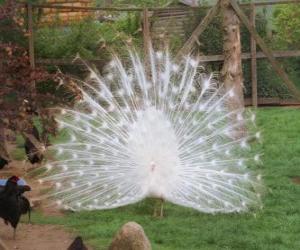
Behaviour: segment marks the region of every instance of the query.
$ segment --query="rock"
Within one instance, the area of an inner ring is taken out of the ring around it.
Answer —
[[[142,227],[138,224],[134,222],[129,222],[125,224],[124,224],[117,234],[115,236],[109,248],[109,250],[151,250],[151,245],[149,240],[145,234],[145,233]]]
[[[67,250],[88,250],[88,249],[84,244],[82,238],[79,236],[77,236],[70,246],[69,246]]]

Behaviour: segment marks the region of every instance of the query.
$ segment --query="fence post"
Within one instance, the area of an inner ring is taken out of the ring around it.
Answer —
[[[252,91],[252,106],[257,107],[258,103],[257,98],[257,69],[256,50],[256,42],[252,34],[251,36],[251,73]],[[255,29],[255,23],[256,11],[255,6],[252,2],[251,4],[251,8],[250,19],[251,26]]]
[[[145,69],[148,76],[149,74],[149,55],[151,42],[150,33],[150,26],[149,22],[148,9],[146,8],[144,8],[143,13],[143,41],[144,55]]]
[[[33,25],[33,14],[31,2],[27,4],[27,8],[28,26],[28,30],[29,50],[29,54],[30,64],[33,69],[35,68],[35,63],[34,46],[34,42]]]

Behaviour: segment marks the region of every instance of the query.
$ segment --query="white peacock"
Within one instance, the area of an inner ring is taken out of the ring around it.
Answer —
[[[59,125],[71,136],[68,142],[54,145],[57,161],[46,164],[47,174],[40,180],[54,182],[56,187],[53,193],[57,200],[57,204],[67,209],[79,210],[110,209],[138,202],[147,197],[153,197],[208,213],[222,212],[222,213],[246,211],[253,206],[260,206],[261,177],[248,170],[246,166],[253,165],[259,161],[259,155],[249,156],[249,141],[260,137],[260,133],[245,133],[237,138],[234,133],[243,126],[253,122],[256,117],[252,114],[245,117],[244,110],[231,110],[227,105],[235,96],[233,90],[225,91],[223,86],[219,86],[213,74],[205,73],[198,60],[190,56],[185,57],[180,63],[174,63],[167,51],[161,52],[150,51],[147,73],[141,59],[136,52],[131,51],[125,67],[116,55],[107,68],[108,73],[102,76],[90,68],[90,80],[82,85],[83,100],[73,109],[62,109],[61,115],[58,119]]]

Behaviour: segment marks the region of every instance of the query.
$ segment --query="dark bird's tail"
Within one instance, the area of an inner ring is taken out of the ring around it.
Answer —
[[[29,200],[24,196],[20,196],[20,203],[21,213],[24,214],[28,213],[29,222],[31,222],[31,206]]]

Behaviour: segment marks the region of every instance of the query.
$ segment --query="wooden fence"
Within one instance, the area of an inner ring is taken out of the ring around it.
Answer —
[[[280,4],[300,3],[300,0],[276,0],[265,2],[246,3],[236,4],[236,0],[230,0],[233,9],[234,9],[241,21],[248,29],[251,35],[251,49],[250,53],[241,53],[241,60],[251,60],[251,72],[252,94],[251,104],[254,106],[268,104],[279,104],[287,105],[290,103],[291,105],[300,104],[299,99],[300,93],[296,88],[275,58],[279,58],[296,57],[300,56],[300,50],[276,51],[271,51],[257,33],[255,29],[256,6],[264,6]],[[35,67],[35,63],[49,65],[49,64],[62,65],[71,63],[71,59],[36,59],[34,53],[34,38],[33,15],[33,9],[39,8],[61,10],[72,12],[89,12],[102,11],[131,12],[131,11],[143,13],[144,18],[143,19],[144,26],[143,31],[143,35],[145,50],[146,52],[151,38],[151,33],[149,29],[149,24],[148,15],[149,11],[165,14],[175,12],[177,14],[196,10],[199,8],[210,8],[208,7],[190,7],[182,6],[178,11],[178,7],[136,8],[112,7],[86,7],[49,4],[25,4],[28,16],[29,42],[29,53],[31,66]],[[257,60],[262,58],[268,58],[274,69],[294,95],[298,99],[287,101],[276,99],[257,98]],[[189,39],[185,43],[179,52],[177,56],[180,56],[189,53],[196,42],[197,43],[199,35],[202,33],[219,10],[217,5],[211,8],[206,16],[195,30]],[[203,55],[198,58],[204,62],[224,61],[224,55]],[[246,6],[251,8],[250,18],[246,17],[240,7]],[[256,47],[257,43],[261,48],[263,52],[257,52]],[[101,60],[91,60],[92,63],[101,63]],[[249,100],[245,100],[245,104],[249,105]]]

